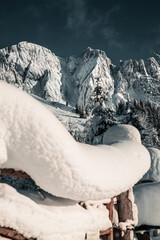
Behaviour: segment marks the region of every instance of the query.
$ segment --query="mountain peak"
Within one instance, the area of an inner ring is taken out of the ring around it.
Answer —
[[[96,58],[100,56],[101,54],[103,57],[107,57],[105,52],[103,50],[95,49],[90,48],[92,47],[87,47],[83,52],[81,55],[81,58],[86,58],[91,57]]]
[[[115,106],[121,100],[126,101],[129,99],[151,99],[152,102],[160,104],[160,90],[159,86],[160,74],[160,67],[158,62],[152,57],[145,61],[143,60],[138,61],[130,59],[130,60],[121,61],[118,67],[114,66],[104,51],[87,47],[79,58],[74,57],[70,57],[66,59],[60,58],[56,56],[48,49],[39,45],[25,41],[22,41],[16,45],[0,50],[0,80],[4,80],[10,83],[14,84],[28,92],[36,95],[47,100],[63,103],[67,102],[73,106],[78,105],[79,107],[84,109],[88,107],[91,102],[91,96],[96,86],[96,79],[100,77],[102,87],[106,90],[106,95],[110,101],[109,105]]]

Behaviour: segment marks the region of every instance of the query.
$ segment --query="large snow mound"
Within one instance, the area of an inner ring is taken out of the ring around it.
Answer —
[[[0,118],[0,140],[1,144],[0,165],[1,168],[12,168],[25,171],[33,178],[40,187],[54,195],[61,197],[77,200],[86,200],[90,199],[95,200],[110,198],[127,190],[135,184],[148,171],[150,164],[150,156],[146,148],[140,144],[139,138],[137,142],[126,138],[125,141],[119,141],[109,146],[105,145],[95,146],[77,143],[53,114],[40,103],[24,92],[1,82],[0,85],[0,107],[1,111]],[[113,127],[113,134],[116,128]]]
[[[142,183],[144,184],[139,184],[134,187],[134,192],[135,202],[138,208],[138,226],[143,225],[149,225],[156,226],[160,226],[160,203],[159,205],[160,197],[160,183]]]
[[[118,141],[124,141],[128,140],[135,141],[139,143],[141,143],[141,137],[139,131],[134,127],[130,125],[122,124],[120,125],[116,125],[106,131],[103,136],[103,144],[112,144]]]
[[[155,148],[148,148],[149,153],[150,151],[151,159],[151,166],[147,173],[146,173],[142,179],[142,180],[146,180],[156,182],[160,182],[160,150]]]
[[[38,240],[59,240],[63,239],[72,240],[81,240],[85,238],[85,233],[91,232],[92,233],[98,232],[101,230],[105,230],[111,227],[111,223],[108,217],[109,213],[105,206],[101,206],[100,208],[95,208],[90,206],[87,210],[83,208],[76,202],[71,200],[65,199],[56,198],[50,195],[46,195],[47,198],[45,200],[37,193],[29,191],[25,191],[25,196],[19,193],[13,188],[6,184],[0,184],[0,226],[10,227],[16,230],[28,238],[32,237]]]

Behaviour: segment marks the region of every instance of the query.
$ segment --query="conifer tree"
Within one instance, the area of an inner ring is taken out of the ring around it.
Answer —
[[[106,89],[105,89],[101,86],[101,82],[100,78],[97,78],[96,85],[96,86],[91,97],[92,101],[93,110],[92,111],[92,117],[91,122],[92,120],[91,127],[91,134],[90,132],[91,141],[91,143],[94,137],[94,136],[98,136],[102,134],[107,128],[108,120],[112,118],[112,115],[111,110],[107,109],[106,102],[107,100],[108,102],[108,98],[106,95]]]

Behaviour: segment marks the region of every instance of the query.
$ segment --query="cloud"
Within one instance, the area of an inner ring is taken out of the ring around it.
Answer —
[[[147,37],[145,37],[142,41],[140,45],[141,48],[139,50],[140,54],[145,57],[151,56],[155,56],[154,53],[155,52],[159,54],[160,54],[160,25],[155,26],[150,32],[149,30],[147,33]]]
[[[114,18],[116,18],[116,15],[122,10],[122,6],[118,5],[115,5],[107,11],[104,18],[103,19],[103,25],[101,29],[101,33],[104,38],[107,42],[108,47],[109,46],[113,46],[118,48],[121,49],[123,45],[124,44],[120,43],[120,32],[119,32],[117,24],[114,24]]]
[[[119,34],[119,32],[113,27],[107,26],[101,30],[103,36],[107,42],[108,46],[111,47],[113,46],[114,47],[121,49],[122,47],[122,43],[120,43]]]
[[[119,48],[121,48],[121,43],[120,45],[118,37],[119,35],[119,31],[117,30],[117,26],[114,25],[114,20],[113,18],[120,12],[121,8],[121,6],[117,4],[109,8],[103,9],[103,13],[101,8],[100,10],[93,5],[91,5],[91,2],[86,0],[68,0],[67,3],[66,7],[67,11],[67,19],[66,28],[73,31],[77,37],[81,37],[82,34],[86,34],[86,37],[91,38],[99,36],[100,37],[106,40],[106,44],[109,46],[115,46]]]
[[[85,35],[86,33],[88,37],[92,37],[95,30],[99,23],[99,19],[96,16],[96,11],[92,9],[91,13],[89,10],[88,2],[85,0],[68,0],[67,3],[67,21],[66,28],[74,31],[76,35],[77,36],[81,36],[82,31]]]
[[[78,29],[85,23],[87,19],[86,18],[86,5],[85,0],[80,0],[82,1],[77,0],[71,1],[73,0],[69,0],[67,5],[68,10],[67,23],[67,27],[71,29]]]

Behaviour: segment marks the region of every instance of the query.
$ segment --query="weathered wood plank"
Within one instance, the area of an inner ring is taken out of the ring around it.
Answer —
[[[0,234],[1,236],[9,238],[13,240],[37,240],[34,238],[27,238],[23,236],[23,235],[19,233],[15,230],[7,227],[0,227]]]
[[[134,220],[133,218],[132,203],[129,199],[129,189],[128,191],[121,193],[117,198],[117,208],[119,220],[119,222],[126,222],[124,221],[131,219],[129,220]],[[132,240],[131,235],[132,237],[131,231],[133,231],[134,230],[127,229],[122,235],[120,239],[123,240]]]
[[[132,204],[130,200],[128,199],[129,191],[127,191],[122,193],[117,197],[118,209],[119,222],[124,222],[128,219],[134,220],[133,219]]]
[[[31,177],[26,173],[21,171],[17,171],[13,169],[3,168],[4,169],[0,169],[0,175],[4,175],[20,178],[25,178],[30,179]]]
[[[144,232],[143,234],[139,233],[136,233],[136,235],[138,239],[139,240],[150,240],[149,232]]]

